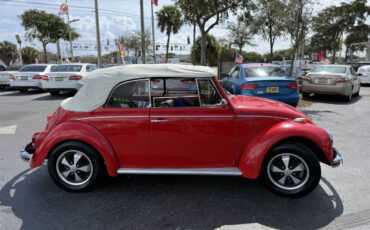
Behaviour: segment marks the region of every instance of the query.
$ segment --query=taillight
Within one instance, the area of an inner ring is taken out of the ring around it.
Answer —
[[[31,78],[34,80],[38,80],[42,79],[42,76],[40,75],[35,75]]]
[[[344,83],[349,81],[349,79],[347,78],[339,78],[335,80],[335,83]]]
[[[47,81],[49,81],[49,77],[47,76],[42,76],[42,78],[40,79]]]
[[[304,81],[312,82],[312,81],[311,77],[307,76],[306,76],[301,79]]]
[[[82,76],[80,75],[72,75],[74,76],[70,76],[69,79],[70,80],[82,80]]]
[[[257,88],[260,86],[257,84],[244,84],[240,86],[240,89],[243,90],[252,90]]]
[[[15,76],[14,75],[10,75],[9,79],[11,80],[15,80]]]
[[[298,84],[296,83],[288,83],[286,86],[289,88],[296,90],[299,88]]]

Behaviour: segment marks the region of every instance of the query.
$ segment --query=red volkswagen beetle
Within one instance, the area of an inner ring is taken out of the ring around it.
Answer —
[[[98,183],[105,171],[112,177],[122,174],[167,174],[190,175],[237,176],[254,179],[259,177],[263,179],[270,189],[283,195],[298,196],[311,192],[318,184],[321,176],[320,161],[331,166],[339,166],[341,157],[332,146],[333,140],[332,135],[324,129],[315,125],[309,118],[295,108],[279,102],[260,98],[230,95],[225,92],[219,84],[210,68],[183,65],[163,64],[161,65],[132,65],[98,70],[91,73],[86,83],[73,98],[66,99],[54,113],[48,116],[48,122],[44,131],[34,134],[31,142],[21,152],[22,158],[29,161],[32,168],[39,167],[47,158],[49,172],[54,181],[63,188],[75,191],[89,190]]]

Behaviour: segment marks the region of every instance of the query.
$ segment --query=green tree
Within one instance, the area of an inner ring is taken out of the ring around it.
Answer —
[[[213,65],[217,65],[219,59],[220,47],[215,37],[209,34],[208,33],[206,37],[207,47],[206,45],[207,52],[206,50],[207,56],[207,63],[205,64]],[[196,61],[196,63],[201,63],[201,47],[202,37],[198,37],[196,40],[195,47],[193,47],[191,55],[193,56]]]
[[[293,49],[293,55],[291,67],[291,75],[294,70],[293,65],[294,67],[294,62],[298,49],[304,42],[310,26],[311,20],[312,9],[310,8],[311,4],[311,0],[286,0],[286,10],[284,20],[285,29],[289,33]]]
[[[276,39],[282,35],[284,31],[284,25],[285,7],[284,3],[280,0],[257,0],[257,11],[255,17],[254,24],[254,28],[257,34],[261,34],[264,39],[269,41],[270,47],[270,61],[274,60],[273,59],[273,49]]]
[[[68,32],[69,28],[67,24],[61,18],[56,15],[47,13],[41,10],[31,9],[18,16],[22,21],[21,25],[25,28],[26,32],[25,36],[28,41],[31,41],[35,39],[39,40],[42,43],[44,55],[44,62],[47,63],[47,52],[46,48],[47,44],[51,43],[55,43],[59,39],[64,38]]]
[[[159,27],[161,32],[166,32],[167,37],[166,56],[166,63],[168,60],[168,53],[170,38],[171,33],[176,34],[179,30],[183,24],[181,12],[174,6],[162,6],[164,7],[160,10],[156,12],[158,27]]]
[[[205,0],[199,0],[195,1],[189,0],[173,0],[177,6],[181,9],[183,15],[186,21],[194,22],[198,25],[201,35],[201,54],[200,52],[201,61],[200,62],[202,66],[207,64],[207,35],[210,31],[214,27],[221,22],[223,22],[228,19],[230,13],[236,14],[238,11],[242,11],[246,12],[250,10],[254,3],[250,0],[211,0],[213,1]]]
[[[7,65],[9,65],[10,61],[16,59],[18,56],[17,50],[17,46],[14,44],[8,41],[2,41],[4,42],[0,42],[0,59]]]
[[[341,47],[341,41],[345,33],[349,33],[349,34],[346,40],[347,52],[352,42],[363,41],[366,39],[369,31],[365,21],[370,13],[370,6],[366,6],[366,0],[356,0],[350,3],[346,3],[342,2],[340,6],[334,6],[328,7],[321,11],[317,16],[312,19],[312,26],[314,33],[310,43],[319,51],[330,51],[333,53],[332,58],[332,62],[335,63],[336,53]]]
[[[134,32],[126,35],[120,38],[127,56],[132,55],[137,59],[139,55],[140,57],[141,55],[141,44],[142,39],[141,32],[136,30]],[[149,30],[145,30],[144,34],[145,46],[145,50],[148,52],[152,52],[151,48],[152,42],[151,35]]]
[[[229,23],[227,27],[229,31],[228,37],[230,45],[234,45],[237,47],[240,54],[242,53],[242,50],[245,45],[249,45],[253,46],[255,45],[251,42],[253,38],[254,33],[252,31],[251,25],[249,25],[247,21],[242,20],[238,20],[237,23]]]
[[[26,64],[30,64],[35,63],[35,59],[39,57],[39,51],[33,47],[27,46],[23,48],[22,49],[22,55],[23,63]]]

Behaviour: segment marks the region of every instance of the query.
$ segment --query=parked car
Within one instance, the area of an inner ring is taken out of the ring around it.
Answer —
[[[359,76],[361,84],[369,84],[370,82],[370,65],[366,65],[368,66],[363,66],[358,69],[357,74]]]
[[[254,64],[244,64],[236,65],[222,81],[221,84],[224,88],[232,94],[261,97],[275,100],[286,103],[295,107],[298,103],[299,97],[298,85],[296,79],[288,75],[286,71],[279,66],[271,64],[256,63]]]
[[[118,64],[110,63],[106,63],[108,64],[102,64],[102,68],[108,68],[116,66],[118,66]]]
[[[10,87],[17,89],[22,92],[26,92],[30,89],[41,89],[41,77],[49,73],[51,69],[54,65],[46,64],[30,64],[32,65],[27,65],[22,68],[21,69],[10,76]]]
[[[17,71],[1,71],[0,74],[0,89],[3,89],[10,86],[10,76],[14,74]]]
[[[74,97],[66,99],[54,113],[49,115],[45,130],[34,134],[31,142],[21,152],[21,157],[30,162],[30,168],[40,167],[47,158],[49,174],[57,184],[66,190],[81,191],[90,189],[98,183],[106,171],[113,177],[119,174],[155,174],[240,176],[253,179],[261,177],[272,190],[283,195],[294,196],[304,195],[312,191],[318,185],[321,175],[319,160],[334,167],[340,164],[341,156],[333,147],[333,138],[331,133],[313,123],[305,114],[283,103],[255,97],[237,96],[226,93],[218,82],[212,69],[205,67],[173,64],[151,65],[143,65],[137,64],[97,70],[90,74],[85,84]]]
[[[344,96],[346,101],[351,101],[353,95],[358,96],[360,91],[360,87],[361,81],[352,67],[348,65],[319,65],[314,68],[309,74],[303,77],[302,92],[302,96],[306,98],[310,96],[311,93],[340,95]]]
[[[95,64],[84,64],[78,63],[76,64],[66,64],[58,65],[51,69],[51,72],[46,75],[42,77],[41,83],[44,90],[49,91],[51,95],[59,95],[60,91],[72,91],[77,92],[81,88],[84,83],[89,72],[90,72],[98,68]]]
[[[303,72],[300,68],[296,67],[294,73],[293,71],[292,77],[295,78],[298,83],[299,87],[299,90],[301,90],[302,84],[302,79],[304,75],[304,70]],[[281,68],[285,70],[288,76],[292,76],[290,74],[291,66],[281,66]]]

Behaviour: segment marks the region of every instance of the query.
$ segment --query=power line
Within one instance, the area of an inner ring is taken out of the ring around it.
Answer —
[[[60,6],[59,4],[51,3],[38,2],[30,1],[11,0],[10,0],[0,0],[0,1],[5,2],[10,2],[24,4],[32,5],[32,4],[36,5],[51,6],[55,6],[59,7]],[[141,16],[137,15],[128,13],[125,13],[109,9],[99,9],[100,12],[104,11],[104,12],[108,13],[112,13],[122,15],[139,18]],[[68,5],[69,7],[81,9],[95,10],[95,8],[94,7],[82,6],[72,5]],[[150,20],[150,17],[146,17],[144,18],[149,18]],[[84,12],[86,12],[85,10]]]

